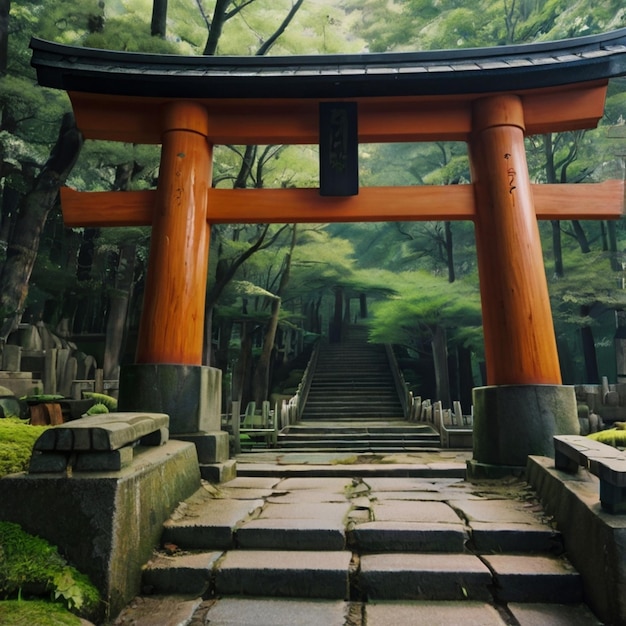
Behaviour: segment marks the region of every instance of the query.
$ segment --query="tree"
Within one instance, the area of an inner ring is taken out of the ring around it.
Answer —
[[[48,214],[56,201],[59,189],[69,174],[79,155],[83,140],[75,125],[73,115],[66,113],[63,117],[57,141],[47,161],[34,181],[33,187],[24,197],[19,206],[16,226],[13,237],[8,244],[6,258],[0,274],[0,309],[3,321],[0,331],[0,339],[5,341],[11,331],[15,329],[20,320],[25,305],[29,279],[36,259],[40,236]]]

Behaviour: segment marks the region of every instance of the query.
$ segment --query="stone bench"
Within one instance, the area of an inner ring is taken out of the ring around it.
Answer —
[[[591,473],[598,477],[600,484],[600,500],[602,508],[606,511],[613,514],[621,514],[626,513],[626,453],[606,444],[579,435],[560,435],[554,436],[555,456],[555,465],[556,469],[570,473],[576,473],[579,467],[584,467]]]
[[[71,469],[75,471],[116,471],[130,464],[133,458],[133,448],[138,445],[147,446],[161,446],[169,440],[169,415],[158,413],[119,412],[89,416],[53,427],[43,432],[34,444],[28,473],[61,472]]]

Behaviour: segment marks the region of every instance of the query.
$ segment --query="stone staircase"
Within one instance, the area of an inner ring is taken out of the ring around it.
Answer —
[[[367,328],[358,326],[351,326],[345,342],[321,345],[306,403],[299,422],[283,430],[278,436],[277,447],[290,452],[297,451],[376,453],[409,452],[429,448],[440,448],[440,436],[434,428],[424,423],[410,423],[404,419],[402,407],[385,347],[367,342]]]
[[[176,624],[215,623],[250,625],[324,624],[328,626],[380,626],[388,624],[466,624],[523,626],[533,624],[600,624],[583,603],[582,579],[563,555],[561,535],[553,529],[523,482],[474,485],[457,478],[413,478],[372,476],[366,478],[274,477],[240,477],[219,487],[206,484],[164,524],[163,549],[143,570],[143,588],[171,607],[174,597],[197,598],[188,605],[189,619]],[[146,623],[170,624],[166,620]]]
[[[403,417],[403,410],[394,381],[393,375],[384,345],[367,343],[367,331],[366,327],[352,326],[348,332],[348,337],[344,342],[321,345],[307,400],[301,416],[302,421],[327,420],[373,420],[398,419]]]

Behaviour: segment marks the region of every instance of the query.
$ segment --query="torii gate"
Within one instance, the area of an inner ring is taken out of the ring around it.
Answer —
[[[125,409],[165,410],[171,414],[174,435],[219,429],[219,423],[205,421],[206,367],[202,366],[203,321],[210,223],[472,220],[475,226],[482,307],[488,386],[474,390],[475,416],[474,469],[524,465],[527,454],[551,454],[551,434],[578,432],[574,388],[562,386],[537,219],[613,219],[623,214],[624,181],[569,185],[533,185],[529,179],[523,136],[593,127],[602,118],[608,79],[626,74],[626,28],[602,35],[546,43],[478,49],[414,53],[281,57],[185,57],[92,50],[32,39],[31,47],[40,85],[68,90],[78,126],[86,138],[162,145],[159,181],[155,191],[82,193],[65,188],[61,195],[65,224],[72,226],[153,225],[148,275],[135,364],[121,371],[120,404]],[[358,111],[358,142],[465,141],[469,146],[473,182],[469,185],[365,188],[348,197],[324,196],[316,189],[215,189],[210,186],[213,144],[320,144],[320,108],[348,103]],[[215,448],[223,450],[224,438],[217,434]],[[168,393],[159,393],[167,381]]]

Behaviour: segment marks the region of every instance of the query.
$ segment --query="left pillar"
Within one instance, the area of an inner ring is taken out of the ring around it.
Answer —
[[[142,315],[140,324],[135,364],[121,367],[119,405],[125,411],[143,410],[170,414],[170,432],[175,438],[195,441],[203,475],[207,480],[227,480],[234,475],[234,463],[226,463],[229,455],[227,433],[221,431],[221,371],[202,365],[205,299],[210,235],[210,228],[207,222],[207,198],[212,176],[212,147],[207,139],[209,120],[207,109],[197,103],[181,101],[164,104],[161,120],[162,145],[156,205],[153,218],[150,251]]]

